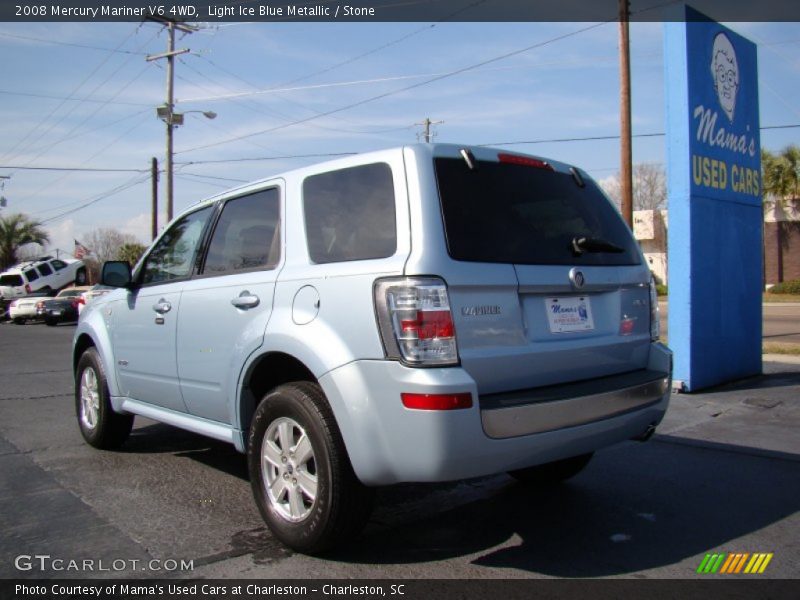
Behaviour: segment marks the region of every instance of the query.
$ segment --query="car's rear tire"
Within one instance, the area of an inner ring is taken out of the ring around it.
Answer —
[[[248,462],[251,483],[255,499],[263,518],[275,536],[288,547],[309,554],[320,553],[353,538],[363,528],[371,511],[374,492],[360,483],[353,471],[342,437],[323,392],[316,383],[296,382],[280,386],[265,396],[254,414],[248,437]]]
[[[49,326],[55,326],[58,324],[58,320],[51,317],[45,317],[44,320],[45,324]]]
[[[134,415],[115,413],[110,405],[110,395],[104,370],[98,352],[94,347],[90,347],[82,355],[78,363],[75,381],[75,393],[76,413],[81,434],[88,444],[100,449],[114,449],[122,445],[128,439],[134,420]]]
[[[26,323],[26,319],[17,317],[19,318],[13,318],[13,322],[18,325],[22,325]]]
[[[509,475],[521,482],[535,484],[551,484],[566,480],[576,475],[586,467],[592,458],[594,453],[589,453],[553,462],[508,472]]]

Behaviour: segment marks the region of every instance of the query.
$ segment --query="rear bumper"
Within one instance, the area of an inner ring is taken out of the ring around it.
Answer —
[[[392,361],[355,361],[325,374],[319,381],[332,406],[356,474],[366,485],[382,485],[402,482],[455,480],[509,471],[585,453],[638,436],[661,421],[666,411],[670,394],[671,351],[660,344],[652,344],[648,369],[636,373],[575,384],[538,389],[539,397],[531,390],[520,393],[478,397],[475,381],[461,368],[420,369],[408,368]],[[471,393],[475,401],[470,409],[442,411],[411,410],[403,406],[399,395],[404,392],[430,394]]]
[[[605,378],[586,383],[549,387],[509,394],[499,394],[480,397],[482,427],[489,438],[501,439],[548,432],[582,425],[639,410],[659,402],[670,390],[670,378],[668,373],[646,370],[624,375]]]

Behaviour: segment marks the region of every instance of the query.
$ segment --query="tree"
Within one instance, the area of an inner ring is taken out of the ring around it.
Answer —
[[[797,202],[800,197],[800,146],[790,145],[782,150],[780,154],[774,154],[767,150],[762,150],[762,178],[764,201],[764,210],[775,210],[776,224],[777,278],[778,282],[783,282],[783,266],[784,236],[785,223],[779,219],[779,213],[783,213]]]
[[[107,261],[120,259],[119,254],[122,248],[128,245],[139,245],[138,239],[131,234],[125,233],[113,228],[100,228],[93,230],[83,237],[83,244],[89,249],[90,255],[83,259],[87,266],[90,281],[94,282],[99,281],[100,270],[103,263]]]
[[[633,210],[652,210],[666,208],[667,191],[666,186],[666,177],[664,169],[660,165],[647,163],[640,163],[633,166],[632,176],[633,182]],[[603,181],[601,185],[617,206],[621,206],[620,173]]]
[[[88,233],[82,240],[84,244],[90,251],[92,258],[101,264],[104,262],[117,259],[117,255],[122,247],[127,244],[138,244],[138,241],[134,235],[122,232],[113,228],[99,228]]]
[[[49,241],[49,235],[42,227],[41,223],[22,214],[13,214],[6,217],[0,217],[0,266],[3,270],[18,262],[18,250],[26,244],[35,243],[42,245]]]
[[[117,253],[116,259],[126,261],[132,266],[136,264],[140,258],[147,249],[147,246],[144,245],[137,242],[127,243],[120,247]]]

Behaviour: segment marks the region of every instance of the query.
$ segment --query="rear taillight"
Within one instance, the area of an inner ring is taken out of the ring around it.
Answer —
[[[28,294],[32,293],[32,289],[29,283],[25,285],[25,290],[27,294]]]
[[[39,301],[38,303],[37,301],[35,308],[38,310],[44,309],[44,303],[43,301]]]
[[[650,298],[650,327],[651,341],[657,341],[660,337],[660,325],[659,314],[658,297],[655,279],[651,277],[649,286]]]
[[[81,301],[79,300],[73,300],[71,303],[72,307],[76,309],[78,308],[79,304],[81,304]]]
[[[375,287],[375,302],[379,328],[387,357],[399,360],[411,365],[451,365],[459,363],[455,333],[446,285],[439,278],[396,278],[377,280]]]

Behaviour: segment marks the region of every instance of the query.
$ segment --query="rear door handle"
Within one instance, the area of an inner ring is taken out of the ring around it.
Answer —
[[[170,311],[172,307],[170,302],[167,301],[162,298],[158,302],[153,305],[153,310],[160,314],[164,314]]]
[[[248,309],[256,307],[261,302],[258,296],[249,292],[250,291],[245,290],[237,297],[232,299],[231,302],[232,305],[238,308],[244,309]]]

